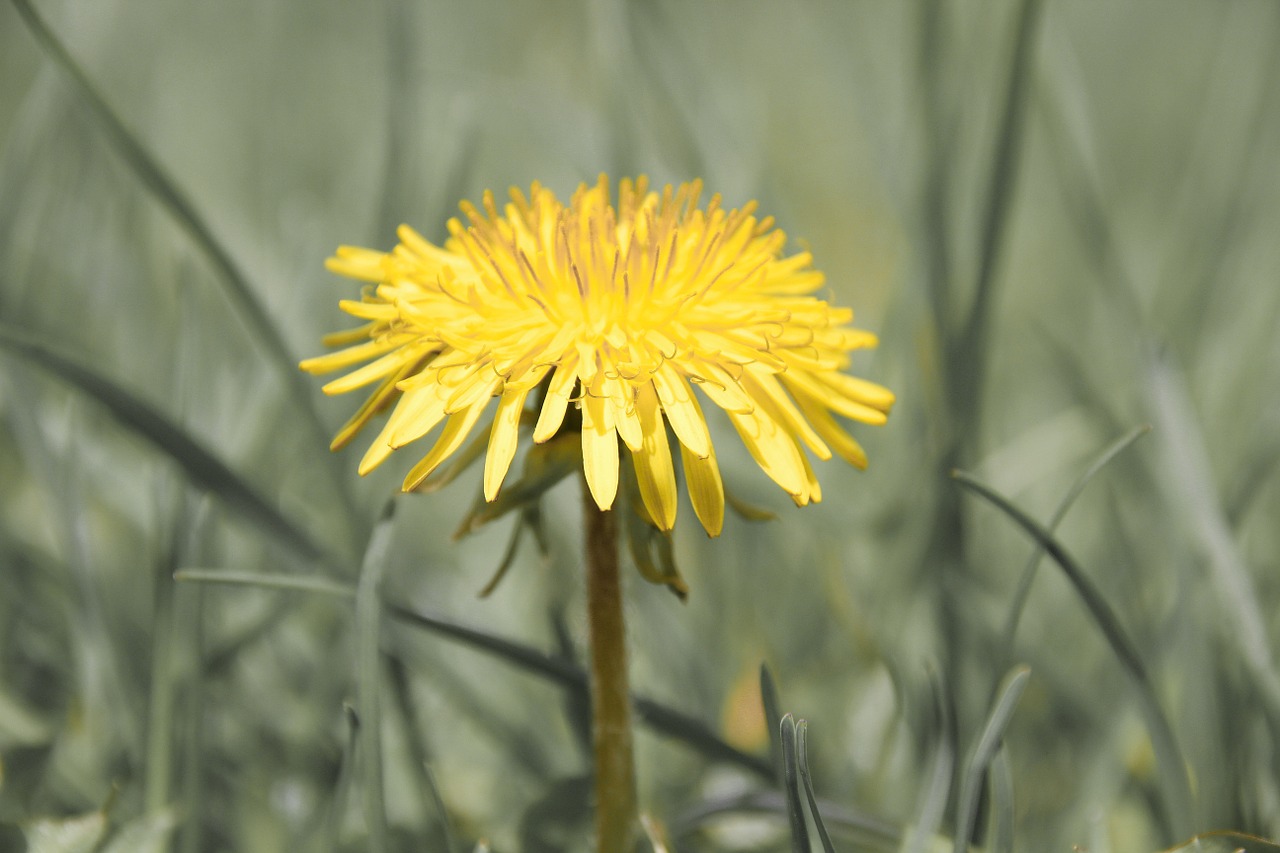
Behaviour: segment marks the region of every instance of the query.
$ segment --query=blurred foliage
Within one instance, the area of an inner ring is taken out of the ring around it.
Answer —
[[[827,274],[831,293],[883,341],[855,367],[900,392],[889,426],[862,433],[872,470],[820,466],[825,502],[796,512],[727,439],[718,445],[728,488],[770,522],[731,516],[721,540],[706,540],[685,504],[673,539],[638,544],[643,569],[688,585],[686,603],[632,572],[628,589],[642,800],[655,850],[791,850],[795,837],[848,850],[1263,850],[1280,834],[1280,526],[1280,241],[1280,5],[1264,2],[702,2],[386,3],[13,0],[0,6],[0,848],[34,850],[557,850],[583,847],[588,824],[578,503],[571,476],[533,510],[507,514],[459,541],[451,533],[476,524],[468,471],[437,493],[389,499],[401,475],[392,464],[359,481],[356,448],[331,456],[325,447],[350,410],[295,374],[293,360],[316,353],[350,289],[320,265],[338,243],[388,247],[401,220],[438,239],[458,200],[538,180],[564,194],[601,172],[675,182],[701,176],[732,205],[757,197]],[[993,509],[950,477],[957,466],[999,500]],[[756,686],[762,660],[777,679],[765,714]],[[476,597],[500,565],[507,574],[485,600]]]

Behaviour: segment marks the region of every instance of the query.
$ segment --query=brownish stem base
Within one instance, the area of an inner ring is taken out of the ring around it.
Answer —
[[[613,512],[600,511],[583,483],[589,634],[591,666],[591,692],[595,772],[597,853],[631,853],[638,828],[627,665],[616,526]]]

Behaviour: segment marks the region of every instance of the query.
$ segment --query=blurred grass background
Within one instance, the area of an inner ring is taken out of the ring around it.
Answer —
[[[582,694],[396,615],[393,606],[438,615],[546,653],[552,669],[584,655],[577,498],[570,482],[547,498],[548,558],[526,541],[492,597],[475,596],[504,556],[512,519],[452,542],[478,484],[465,475],[443,493],[398,499],[393,519],[376,523],[403,467],[355,477],[356,448],[330,458],[326,438],[352,410],[292,368],[343,322],[336,302],[354,291],[320,265],[340,242],[388,248],[401,221],[438,240],[459,199],[539,180],[563,195],[602,172],[676,182],[700,176],[734,206],[756,197],[828,275],[831,294],[883,341],[853,366],[900,395],[888,427],[858,432],[873,461],[867,473],[822,465],[823,504],[797,512],[718,424],[727,486],[779,516],[766,524],[730,518],[722,539],[706,541],[685,504],[674,547],[692,592],[686,605],[631,573],[627,597],[635,689],[755,757],[768,754],[756,676],[764,661],[778,684],[780,710],[809,720],[808,763],[837,850],[939,849],[1156,851],[1214,829],[1280,837],[1280,699],[1274,662],[1280,599],[1280,401],[1280,6],[1269,2],[798,2],[300,3],[27,0],[0,7],[0,845],[43,850],[473,850],[561,850],[586,844]],[[641,800],[676,851],[791,850],[782,788],[752,765],[708,756],[709,733],[678,725],[680,737],[639,730]],[[963,467],[1044,524],[1108,447],[1119,452],[1087,482],[1050,543],[1085,576],[1086,591],[1045,558],[1014,615],[1034,541],[949,475]],[[338,583],[341,594],[173,580],[193,568]],[[102,113],[21,13],[34,7],[108,107]]]

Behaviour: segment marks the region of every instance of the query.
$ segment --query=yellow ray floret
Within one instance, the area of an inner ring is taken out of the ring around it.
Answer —
[[[532,440],[545,443],[568,425],[580,430],[584,474],[595,503],[608,510],[617,496],[621,452],[630,454],[645,515],[664,531],[673,527],[677,508],[677,468],[667,429],[674,438],[695,514],[710,536],[720,533],[726,499],[700,395],[725,411],[758,466],[800,505],[820,500],[822,494],[807,453],[824,460],[835,454],[860,468],[867,464],[862,448],[833,415],[868,424],[884,424],[895,397],[881,385],[843,373],[852,350],[876,345],[874,334],[849,327],[853,315],[812,295],[824,284],[807,251],[783,257],[784,236],[770,218],[757,219],[755,203],[726,212],[718,196],[699,208],[700,181],[650,192],[646,179],[620,181],[616,203],[604,178],[578,188],[567,205],[536,183],[527,195],[514,188],[501,210],[491,192],[446,224],[450,236],[438,247],[407,226],[399,228],[400,244],[390,253],[344,246],[326,264],[331,271],[368,283],[361,299],[339,303],[364,325],[325,339],[340,351],[303,361],[301,368],[315,374],[348,371],[323,387],[326,393],[342,393],[376,383],[375,391],[334,440],[339,448],[381,411],[395,407],[358,468],[362,475],[444,423],[432,447],[407,475],[403,488],[413,490],[462,445],[497,396],[485,461],[484,498],[495,500],[517,450],[521,424],[533,422]],[[530,399],[538,411],[522,419]]]

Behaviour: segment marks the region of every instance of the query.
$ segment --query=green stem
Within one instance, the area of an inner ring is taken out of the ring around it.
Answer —
[[[598,508],[584,482],[584,509],[591,678],[592,728],[595,771],[597,853],[631,853],[638,821],[637,814],[627,666],[615,514]]]

